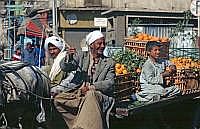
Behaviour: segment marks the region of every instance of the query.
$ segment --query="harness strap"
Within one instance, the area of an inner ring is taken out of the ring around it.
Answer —
[[[1,124],[0,128],[5,129],[3,128],[7,128],[8,122],[7,124],[7,120],[5,116],[5,113],[3,112],[0,117],[0,121],[2,121],[2,126]]]
[[[11,71],[14,75],[20,78],[25,86],[26,90],[24,91],[29,91],[28,88],[28,86],[26,82],[23,78],[24,77],[21,77],[19,73],[17,73],[14,69],[10,68],[12,67],[4,66],[5,67]],[[12,95],[12,91],[13,93],[15,89],[16,93],[18,91],[16,90],[21,88],[17,87],[10,77],[5,74],[5,77],[9,80],[12,85],[10,85],[11,91],[11,95]],[[15,97],[13,96],[11,96],[11,97]]]

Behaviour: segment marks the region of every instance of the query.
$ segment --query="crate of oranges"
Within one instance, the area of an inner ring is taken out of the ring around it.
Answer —
[[[147,57],[147,53],[145,49],[146,47],[146,43],[149,41],[156,41],[162,43],[161,51],[161,55],[159,55],[163,58],[168,59],[169,57],[168,52],[169,54],[169,45],[170,41],[169,38],[165,37],[161,37],[151,36],[147,34],[143,33],[138,33],[137,35],[131,36],[128,37],[124,39],[124,46],[129,49],[133,51],[139,55],[146,57]]]
[[[199,59],[195,59],[183,57],[174,57],[176,58],[171,58],[170,61],[174,64],[175,64],[177,69],[180,70],[186,69],[191,70],[195,70],[196,69],[200,70],[200,60]]]
[[[117,102],[119,102],[125,100],[130,99],[132,93],[136,92],[139,86],[138,87],[139,82],[137,77],[135,76],[133,76],[129,73],[125,74],[118,74],[115,79],[115,85],[114,96]]]
[[[115,90],[114,94],[117,101],[119,101],[130,98],[130,97],[132,93],[137,91],[138,87],[139,87],[138,82],[142,64],[145,62],[145,58],[142,57],[137,55],[137,54],[130,50],[126,50],[122,51],[119,51],[117,52],[112,56],[115,61],[117,62],[115,66],[115,71],[116,75],[115,82]]]
[[[182,92],[182,94],[188,94],[200,91],[200,61],[197,59],[188,58],[184,57],[178,57],[174,58],[171,58],[170,60],[175,66],[176,64],[177,71],[173,76],[166,78],[166,84],[169,85],[174,85],[178,87]],[[167,68],[166,68],[167,70],[169,69]]]
[[[125,65],[124,64],[116,63],[115,68],[116,77],[115,80],[115,90],[114,94],[116,101],[119,101],[117,102],[127,99],[129,99],[132,93],[136,90],[137,86],[138,85],[135,85],[137,80],[136,79],[130,72],[129,73]]]
[[[176,86],[181,90],[182,94],[190,94],[200,92],[200,72],[199,70],[185,69],[180,69],[182,70],[178,70],[174,75],[167,78],[166,79],[166,84],[167,86],[174,85]]]

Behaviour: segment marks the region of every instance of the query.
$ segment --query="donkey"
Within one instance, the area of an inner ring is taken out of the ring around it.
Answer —
[[[44,123],[47,121],[48,108],[51,103],[50,92],[50,81],[48,77],[38,68],[21,62],[16,62],[10,61],[12,62],[1,62],[0,65],[0,129],[35,129],[39,127],[45,127]]]

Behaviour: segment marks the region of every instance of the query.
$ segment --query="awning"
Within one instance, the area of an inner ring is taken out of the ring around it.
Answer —
[[[23,34],[27,36],[39,37],[40,38],[45,38],[47,34],[46,31],[47,27],[49,30],[49,26],[47,24],[47,14],[43,15],[45,14],[41,15],[40,14],[36,15],[37,16],[31,18],[27,18],[22,24],[20,28],[19,26],[18,33],[17,32],[18,35]]]

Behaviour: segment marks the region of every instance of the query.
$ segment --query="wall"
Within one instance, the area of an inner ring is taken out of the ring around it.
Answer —
[[[117,8],[128,8],[136,10],[137,9],[144,10],[142,9],[153,10],[162,10],[173,11],[188,10],[190,6],[190,4],[192,0],[102,0],[102,7]],[[65,6],[68,7],[85,7],[84,2],[86,0],[65,0]]]
[[[116,32],[115,30],[116,36],[116,41],[115,39],[116,45],[119,45],[123,43],[125,41],[123,40],[125,36],[125,32],[126,24],[125,23],[126,19],[125,21],[125,16],[118,16],[116,19],[116,28],[115,26]]]
[[[128,7],[126,8],[140,9],[157,10],[174,11],[188,10],[190,6],[191,0],[141,0],[143,1],[139,0],[126,0],[127,2],[126,6]],[[123,5],[122,3],[121,5]]]
[[[100,17],[101,13],[100,11],[84,10],[86,11],[82,10],[76,11],[77,10],[72,11],[74,10],[63,10],[60,15],[60,27],[63,28],[94,28],[94,17]],[[69,24],[69,21],[67,21],[71,18],[67,18],[71,15],[75,15],[77,19],[77,22],[74,24]]]
[[[65,0],[65,7],[84,7],[84,0]]]
[[[101,11],[97,10],[96,11],[92,10],[63,10],[61,11],[60,20],[60,25],[62,32],[64,38],[66,42],[67,42],[72,46],[78,48],[76,49],[80,49],[80,43],[86,35],[90,32],[94,30],[99,29],[98,27],[94,27],[94,17],[100,17],[101,13]],[[68,17],[71,15],[76,15],[77,19],[77,22],[74,24],[69,24]],[[105,31],[105,29],[102,29],[102,31]]]

